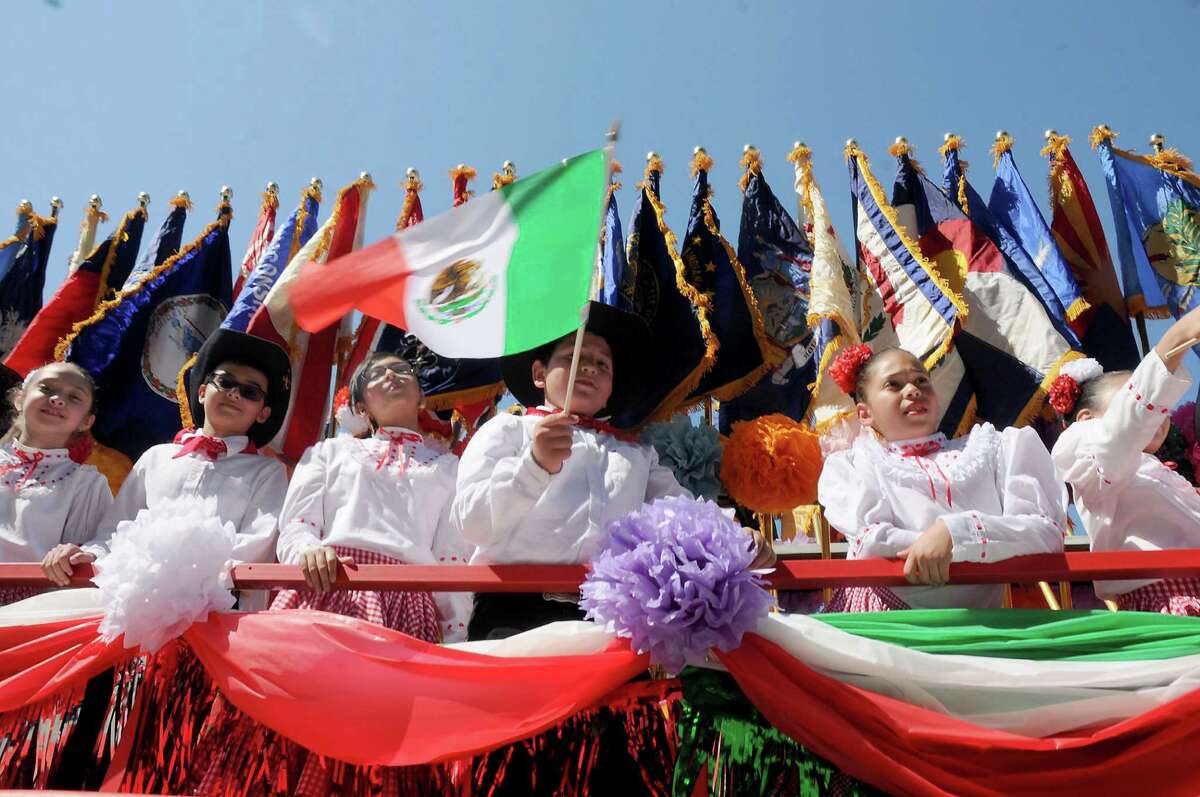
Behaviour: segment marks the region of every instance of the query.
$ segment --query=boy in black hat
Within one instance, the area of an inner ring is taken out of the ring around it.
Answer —
[[[605,417],[623,417],[645,376],[651,332],[640,317],[597,302],[591,302],[570,408],[564,407],[576,333],[533,350],[504,358],[500,365],[508,389],[528,409],[524,416],[501,414],[481,427],[462,454],[451,521],[476,548],[470,563],[581,563],[589,561],[603,545],[606,524],[659,497],[688,494],[668,468],[660,465],[653,447],[638,443],[635,436],[606,422]],[[469,630],[470,639],[499,638],[556,620],[582,619],[577,595],[478,594]]]
[[[277,518],[287,490],[287,468],[277,460],[257,454],[258,448],[269,443],[280,429],[287,412],[290,392],[290,362],[286,351],[268,340],[221,328],[207,339],[188,375],[190,413],[198,428],[182,430],[172,442],[148,449],[134,465],[99,528],[96,541],[105,543],[121,521],[134,519],[140,510],[168,500],[190,495],[213,502],[220,521],[233,523],[237,533],[233,559],[244,562],[274,562]],[[241,593],[239,609],[266,609],[265,594]]]

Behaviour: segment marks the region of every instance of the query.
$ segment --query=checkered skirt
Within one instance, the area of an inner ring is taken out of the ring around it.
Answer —
[[[1119,609],[1123,611],[1137,611],[1186,616],[1200,616],[1200,578],[1188,578],[1159,581],[1120,595],[1116,600]]]
[[[29,598],[47,591],[44,587],[13,587],[9,588],[0,589],[0,606],[11,604]]]
[[[280,591],[269,610],[307,609],[323,611],[355,618],[380,625],[429,642],[441,643],[441,633],[437,610],[431,593],[407,591],[337,590],[321,593],[309,589]],[[404,564],[401,560],[371,551],[345,546],[334,545],[337,555],[352,557],[356,564]]]
[[[910,609],[910,607],[887,587],[860,587],[835,588],[829,602],[821,611],[827,613],[876,612]]]

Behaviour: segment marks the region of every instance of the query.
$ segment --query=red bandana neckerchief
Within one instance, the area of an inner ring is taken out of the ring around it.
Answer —
[[[211,461],[216,461],[219,457],[227,452],[227,444],[219,438],[205,435],[194,429],[186,429],[180,431],[172,441],[182,447],[172,458],[180,458],[193,453],[205,457]],[[248,441],[240,453],[251,454],[257,454],[257,449],[252,441]]]
[[[14,446],[11,453],[17,457],[17,461],[0,465],[0,477],[5,476],[10,473],[25,468],[24,472],[12,487],[18,492],[32,476],[46,455],[42,451],[36,450],[31,453]]]
[[[627,430],[619,429],[604,421],[599,420],[590,415],[576,414],[577,421],[574,425],[600,433],[604,433],[624,442],[637,442],[637,435]],[[526,414],[535,417],[543,417],[559,413],[559,410],[549,410],[539,407],[527,409]]]
[[[376,470],[382,470],[391,465],[393,461],[397,460],[402,451],[405,455],[401,463],[401,473],[406,473],[410,457],[404,444],[409,443],[418,444],[423,442],[423,436],[409,431],[392,432],[385,428],[380,428],[377,434],[387,441],[387,449],[377,461]]]
[[[912,458],[926,475],[928,480],[932,498],[937,501],[937,491],[933,475],[926,463],[926,459],[931,457],[942,449],[942,442],[939,438],[908,444],[895,444],[888,446],[890,450],[905,458]],[[936,460],[930,459],[929,461],[945,485],[945,490],[947,505],[953,508],[951,485],[950,481]]]

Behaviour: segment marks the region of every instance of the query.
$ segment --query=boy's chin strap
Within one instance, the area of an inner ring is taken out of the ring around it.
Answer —
[[[607,434],[625,442],[636,442],[639,437],[631,431],[619,429],[604,421],[599,420],[591,416],[578,413],[574,413],[578,420],[575,425],[597,432]],[[539,407],[526,410],[526,414],[536,417],[542,417],[557,414],[559,410],[551,411]]]

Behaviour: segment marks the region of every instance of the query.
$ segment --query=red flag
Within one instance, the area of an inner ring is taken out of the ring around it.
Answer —
[[[267,190],[263,194],[259,217],[253,234],[250,240],[234,285],[232,296],[235,302],[245,281],[273,239],[278,205],[278,186],[273,182],[268,184]]]

